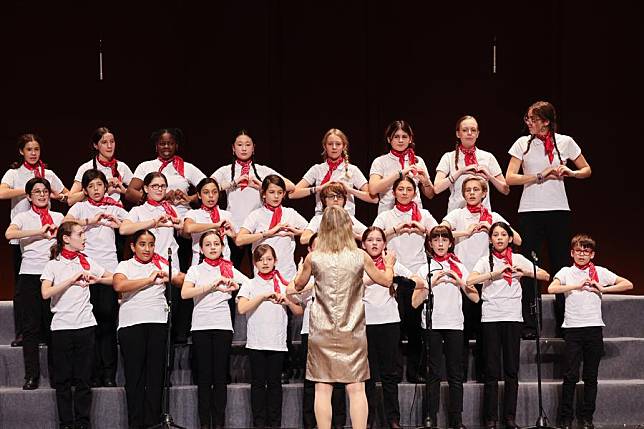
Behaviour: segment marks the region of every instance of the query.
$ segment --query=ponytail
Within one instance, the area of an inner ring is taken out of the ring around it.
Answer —
[[[56,243],[51,246],[50,251],[50,260],[56,259],[60,254],[64,246],[63,236],[71,236],[74,227],[77,226],[82,227],[79,222],[73,221],[66,221],[61,223],[57,230],[56,237]]]

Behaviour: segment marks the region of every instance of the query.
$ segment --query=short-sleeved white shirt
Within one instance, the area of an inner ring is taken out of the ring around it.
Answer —
[[[227,205],[226,210],[232,214],[232,222],[236,227],[240,227],[248,215],[254,210],[260,208],[263,204],[261,200],[259,190],[253,188],[249,186],[242,188],[238,186],[234,188],[228,188],[226,192],[227,196]],[[219,168],[211,175],[218,183],[222,188],[227,184],[232,182],[231,175],[231,164]],[[284,179],[284,177],[271,168],[264,165],[254,164],[260,177],[256,177],[260,182],[267,176],[272,174],[280,176]],[[235,170],[234,177],[238,178],[241,174],[242,167],[235,161]],[[255,177],[255,173],[251,164],[249,175],[251,177]]]
[[[417,273],[423,265],[427,265],[427,260],[424,245],[426,236],[414,233],[404,233],[391,238],[387,243],[387,249],[395,252],[397,260],[413,273]],[[412,215],[412,211],[403,212],[394,207],[393,209],[380,213],[374,221],[373,225],[381,228],[385,230],[404,222],[411,222]],[[420,209],[421,217],[421,223],[429,230],[438,224],[433,216],[426,209]]]
[[[365,285],[365,291],[363,299],[365,310],[365,323],[368,325],[374,325],[401,322],[398,309],[398,303],[394,297],[390,295],[388,287],[384,287],[379,284],[374,283],[370,285]],[[397,261],[394,266],[394,276],[412,277],[413,273]]]
[[[231,298],[231,294],[219,291],[213,291],[193,298],[194,306],[191,329],[192,331],[216,329],[233,331],[230,309],[227,301]],[[184,281],[192,283],[198,288],[211,284],[216,278],[221,277],[220,268],[212,266],[204,262],[189,268]],[[247,277],[233,267],[233,279],[238,283],[242,284],[249,281]]]
[[[83,287],[78,284],[73,284],[62,293],[52,296],[50,305],[53,316],[51,323],[51,331],[86,328],[97,324],[92,311],[93,306],[90,302],[90,291],[88,286]],[[55,285],[65,281],[84,269],[77,258],[70,260],[59,256],[55,259],[47,262],[40,279],[50,281]],[[100,279],[106,270],[90,257],[86,257],[91,267],[87,271]],[[112,286],[102,284],[98,287],[110,288]]]
[[[106,219],[102,219],[99,224],[93,224],[85,227],[86,240],[85,253],[111,272],[115,270],[118,263],[115,241],[115,235],[114,230]],[[77,219],[91,219],[101,213],[105,213],[110,214],[121,220],[125,219],[128,215],[127,211],[121,207],[113,205],[94,206],[87,201],[82,201],[74,204],[69,210],[67,214]]]
[[[277,258],[276,268],[286,280],[290,280],[295,277],[297,271],[294,259],[294,253],[296,245],[294,237],[287,236],[283,237],[277,236],[262,239],[257,241],[252,244],[252,250],[262,244],[267,244],[274,248]],[[251,233],[258,233],[268,230],[273,216],[273,212],[263,206],[250,213],[241,226]],[[282,207],[282,218],[281,222],[296,228],[303,229],[307,226],[307,221],[298,213],[294,209],[287,207]]]
[[[29,170],[23,165],[15,169],[9,169],[3,176],[0,182],[6,184],[12,189],[24,189],[27,182],[31,179],[35,177],[34,172]],[[31,207],[31,205],[25,194],[21,196],[11,198],[11,205],[10,218],[12,221],[18,213],[29,211]],[[50,183],[52,191],[56,192],[60,192],[64,189],[64,185],[55,173],[49,169],[45,169],[45,177]],[[18,240],[11,240],[9,244],[18,244]]]
[[[148,229],[155,235],[155,253],[156,253],[167,259],[168,249],[172,249],[172,268],[178,272],[179,267],[178,252],[178,245],[175,239],[173,227],[160,227]],[[133,207],[125,219],[135,223],[157,218],[166,213],[162,206],[153,206],[146,202],[142,205]],[[177,206],[173,206],[177,212]]]
[[[369,175],[378,175],[384,178],[393,173],[401,170],[401,166],[399,158],[390,153],[377,157],[372,163]],[[383,192],[379,194],[380,199],[378,209],[379,214],[394,207],[395,200],[392,187],[390,187]],[[422,186],[419,182],[418,178],[414,177],[417,186],[417,190],[414,201],[418,204],[419,208],[422,208],[422,203],[420,195]],[[430,178],[429,172],[422,157],[416,156],[416,164],[419,169],[423,169],[427,173],[427,177]],[[409,166],[409,160],[407,155],[405,161],[405,167]]]
[[[524,185],[518,212],[570,210],[565,189],[564,179],[547,180],[540,184],[534,183]],[[524,175],[535,175],[548,167],[555,167],[559,165],[559,159],[555,149],[552,163],[545,153],[544,143],[538,137],[533,139],[528,152],[524,154],[528,146],[529,136],[523,136],[516,141],[508,152],[512,156],[522,161],[521,167]],[[563,163],[567,163],[568,160],[576,160],[581,154],[581,149],[571,137],[555,133],[556,144],[559,149]]]
[[[561,328],[574,328],[596,326],[605,326],[602,318],[601,303],[601,296],[593,292],[580,289],[565,292],[565,308],[564,321]],[[578,285],[583,283],[590,278],[589,269],[581,270],[575,265],[568,267],[564,267],[554,276],[559,280],[562,285]],[[596,266],[596,268],[600,286],[607,286],[615,284],[617,278],[616,274],[605,268]]]
[[[45,265],[50,259],[50,249],[56,242],[55,238],[48,239],[44,239],[38,236],[31,236],[19,240],[19,243],[22,255],[22,259],[19,274],[42,274]],[[38,214],[30,210],[19,213],[12,219],[11,224],[18,226],[20,230],[36,230],[42,228],[42,223]],[[58,226],[62,223],[63,215],[57,212],[49,211],[54,224]]]
[[[360,189],[369,182],[359,168],[350,163],[347,169],[342,162],[333,172],[329,181],[336,182],[344,182],[351,188]],[[305,174],[302,178],[311,186],[319,186],[329,170],[328,162],[313,165]],[[350,215],[355,215],[355,197],[349,193],[344,207]],[[315,215],[323,213],[323,206],[320,197],[320,193],[316,193],[316,200]]]
[[[82,178],[85,172],[91,169],[95,169],[104,173],[108,181],[113,177],[111,167],[102,166],[98,161],[93,160],[89,160],[79,167],[75,176],[74,181],[80,184],[82,183]],[[126,186],[129,184],[133,176],[132,172],[128,165],[118,159],[117,164],[117,170],[120,175],[122,183]],[[121,195],[118,191],[107,195],[111,198],[117,201],[120,201]],[[94,161],[96,165],[94,168]]]
[[[190,163],[184,161],[184,176],[181,176],[175,169],[172,163],[168,164],[161,172],[167,178],[168,190],[181,190],[187,194],[190,186],[191,185],[196,187],[203,178],[207,177],[197,167]],[[132,177],[142,180],[143,181],[146,175],[152,172],[158,172],[163,162],[158,159],[145,161],[138,165]],[[181,218],[190,208],[190,205],[188,203],[176,206],[177,212]]]
[[[352,222],[352,231],[357,235],[361,236],[367,228],[364,224],[357,220],[353,214],[349,214],[350,218]],[[311,231],[315,233],[319,231],[320,223],[321,223],[322,215],[317,213],[311,220],[308,224],[305,229]]]
[[[488,280],[483,283],[482,294],[481,298],[483,302],[482,307],[482,315],[481,322],[489,322],[510,321],[523,322],[521,297],[522,299],[522,291],[519,277],[514,275],[510,286],[504,278],[491,282]],[[533,268],[533,263],[520,254],[514,253],[512,259],[513,264],[527,272],[532,272]],[[479,260],[472,271],[481,274],[490,273],[489,256]],[[502,267],[505,262],[493,255],[493,269],[496,270]]]
[[[144,323],[166,323],[168,314],[165,293],[166,285],[151,284],[137,290],[128,292],[123,292],[119,312],[119,322],[118,329]],[[120,262],[115,272],[124,275],[130,280],[146,278],[159,269],[154,263],[150,262],[146,264],[141,264],[133,258],[128,260]],[[161,262],[162,270],[168,272],[168,266]]]
[[[480,231],[475,233],[470,237],[462,237],[455,239],[455,245],[454,252],[467,269],[471,271],[480,258],[487,258],[489,255],[489,237],[487,231]],[[453,231],[464,231],[471,225],[479,222],[480,217],[480,213],[472,213],[465,207],[450,211],[442,221],[448,221]],[[501,222],[508,223],[502,216],[495,212],[491,212],[492,219],[492,223]]]
[[[460,287],[446,281],[438,284],[432,288],[433,297],[432,324],[432,329],[463,330],[464,318],[462,310],[462,292]],[[448,261],[439,262],[432,258],[431,263],[431,272],[445,271],[450,269]],[[456,262],[462,274],[462,279],[466,282],[469,272],[464,264]],[[428,276],[427,264],[417,273],[431,286]],[[421,321],[424,330],[426,326],[426,319],[425,310],[423,309]]]
[[[269,301],[264,301],[252,311],[247,314],[247,333],[246,348],[250,349],[261,350],[287,351],[287,326],[288,320],[286,307],[280,304],[276,304]],[[238,294],[238,298],[246,298],[250,300],[261,294],[274,291],[273,279],[265,280],[258,276],[256,277],[244,283],[240,289]],[[280,289],[281,293],[285,293],[287,287],[280,282]]]
[[[185,214],[184,219],[190,219],[196,223],[212,223],[210,213],[200,208],[201,209],[191,209]],[[192,249],[193,253],[191,266],[199,265],[200,251],[199,240],[205,231],[200,233],[191,233],[192,243]],[[231,213],[225,210],[219,209],[220,219],[221,221],[226,220],[232,223],[232,217]],[[224,242],[222,254],[225,259],[230,259],[230,247]],[[237,231],[237,227],[233,224],[234,227]]]
[[[466,203],[462,193],[462,184],[467,178],[475,176],[468,174],[462,174],[455,182],[449,186],[450,193],[447,210],[448,213],[455,209],[465,207]],[[476,148],[475,154],[479,166],[485,166],[493,177],[499,176],[502,172],[500,165],[492,153]],[[436,170],[442,172],[447,176],[452,173],[456,173],[455,164],[455,151],[451,151],[444,154],[440,160]],[[491,208],[490,197],[491,191],[489,181],[488,184],[488,192],[486,197],[482,203],[489,211]],[[465,169],[465,154],[459,152],[458,166],[459,170]]]

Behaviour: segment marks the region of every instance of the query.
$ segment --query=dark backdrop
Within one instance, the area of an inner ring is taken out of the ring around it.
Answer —
[[[590,180],[566,182],[576,230],[591,232],[599,242],[598,261],[640,284],[642,279],[641,179],[642,137],[641,81],[642,63],[641,25],[634,2],[567,2],[551,0],[536,2],[392,2],[354,1],[292,2],[275,0],[262,2],[213,2],[208,8],[188,1],[124,2],[3,2],[2,101],[4,108],[2,132],[3,167],[16,155],[15,138],[22,132],[38,132],[45,141],[43,158],[70,188],[77,166],[89,158],[90,131],[105,124],[116,133],[118,157],[134,170],[137,164],[154,156],[148,135],[159,127],[181,127],[188,138],[180,153],[208,174],[231,159],[230,147],[237,129],[248,129],[256,144],[256,159],[275,168],[297,183],[309,166],[320,161],[320,138],[327,129],[337,126],[349,135],[351,160],[367,175],[372,160],[384,151],[383,130],[390,121],[401,118],[413,123],[418,151],[433,172],[441,154],[453,148],[455,119],[466,113],[477,116],[481,130],[480,146],[493,152],[505,170],[510,146],[525,130],[522,119],[528,105],[539,99],[551,100],[559,110],[560,132],[574,137],[594,170]],[[0,299],[11,297],[13,283],[8,247],[3,240],[0,244]],[[509,197],[494,195],[494,208],[510,220],[515,220],[521,189],[514,186]],[[438,220],[445,214],[447,193],[425,203]],[[357,216],[368,223],[376,216],[375,206],[359,205]],[[291,203],[307,217],[312,214],[312,198]],[[103,40],[104,81],[98,81],[98,40]],[[9,204],[1,202],[0,229],[7,227]],[[492,41],[497,40],[497,74],[492,73]]]

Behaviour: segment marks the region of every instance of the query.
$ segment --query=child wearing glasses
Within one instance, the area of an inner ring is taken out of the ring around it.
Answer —
[[[583,428],[590,429],[594,427],[592,421],[596,403],[598,369],[603,351],[603,341],[602,328],[605,324],[602,319],[601,302],[603,293],[617,293],[632,289],[633,285],[630,281],[617,275],[606,268],[593,265],[596,243],[589,235],[577,234],[572,239],[570,245],[570,254],[574,265],[565,267],[558,271],[548,289],[548,293],[556,293],[565,295],[566,304],[563,324],[565,345],[564,350],[565,371],[563,378],[562,397],[560,408],[561,428],[568,429],[572,428],[573,412],[573,401],[576,385],[579,380],[579,367],[583,359],[582,379],[584,383],[583,400],[577,414]]]

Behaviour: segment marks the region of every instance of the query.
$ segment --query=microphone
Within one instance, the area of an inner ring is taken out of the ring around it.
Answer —
[[[531,255],[532,259],[535,263],[538,262],[538,258],[536,253],[533,249],[533,251],[531,251]]]

